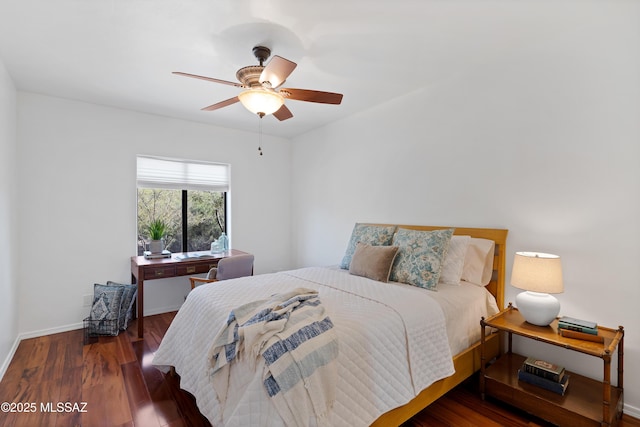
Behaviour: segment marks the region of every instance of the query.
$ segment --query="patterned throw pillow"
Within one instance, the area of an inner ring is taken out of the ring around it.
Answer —
[[[442,263],[447,251],[454,229],[427,231],[410,230],[401,228],[397,231],[392,243],[400,248],[390,275],[390,280],[408,284],[435,291],[442,268]]]
[[[383,226],[371,225],[356,223],[352,232],[352,234],[340,266],[344,269],[349,269],[353,255],[355,251],[357,242],[360,242],[374,246],[387,246],[391,245],[395,231],[397,227],[395,225]]]
[[[104,295],[100,295],[100,297],[93,303],[90,314],[90,318],[93,320],[104,320],[107,316],[109,314],[109,310],[106,304]]]
[[[107,283],[108,286],[119,286],[123,287],[123,295],[121,303],[119,318],[118,323],[119,330],[123,331],[127,329],[129,323],[132,318],[132,312],[135,301],[137,294],[137,286],[129,284],[121,284],[109,281]]]
[[[114,336],[118,335],[119,331],[118,323],[120,314],[120,308],[124,291],[124,287],[120,286],[110,286],[98,284],[94,284],[94,306],[102,300],[106,307],[107,311],[106,315],[100,314],[103,318],[93,318],[94,311],[92,306],[92,311],[90,317],[92,321],[100,320],[100,322],[97,326],[97,332],[102,335],[109,335]]]

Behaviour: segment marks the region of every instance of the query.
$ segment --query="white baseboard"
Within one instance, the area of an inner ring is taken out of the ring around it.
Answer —
[[[83,322],[80,322],[71,324],[45,329],[22,333],[19,334],[17,338],[18,343],[24,339],[34,338],[48,335],[80,329],[84,328]],[[155,308],[154,310],[145,311],[144,316],[148,316],[165,313],[169,312],[176,311],[182,306],[180,304],[176,306]]]
[[[45,329],[22,333],[17,336],[20,340],[39,337],[53,334],[75,330],[83,328],[83,322],[78,323],[70,324],[52,328]]]
[[[15,339],[14,343],[11,348],[5,359],[0,367],[0,381],[2,380],[8,368],[10,363],[12,360],[15,353],[16,352],[20,342],[20,340],[19,336]]]
[[[624,414],[625,414],[634,418],[640,419],[640,408],[634,407],[630,405],[626,404],[625,403],[623,410]]]
[[[155,308],[151,310],[145,310],[144,315],[145,317],[148,316],[166,313],[179,310],[182,304],[178,304],[177,306]]]

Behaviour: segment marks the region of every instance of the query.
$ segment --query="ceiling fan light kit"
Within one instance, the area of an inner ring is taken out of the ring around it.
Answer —
[[[280,109],[284,103],[284,97],[279,93],[261,89],[250,89],[242,92],[238,95],[238,97],[242,105],[248,110],[255,114],[269,115],[274,113]]]
[[[289,89],[280,87],[295,68],[297,64],[279,56],[274,56],[265,67],[263,64],[271,53],[269,48],[262,46],[254,46],[253,52],[260,65],[246,66],[237,71],[236,76],[240,84],[224,80],[180,72],[174,72],[174,74],[233,86],[246,89],[237,96],[211,105],[201,110],[208,111],[213,111],[239,102],[249,111],[262,117],[271,113],[281,122],[294,116],[285,104],[285,98],[301,101],[336,105],[341,103],[343,95],[338,93],[301,89]]]

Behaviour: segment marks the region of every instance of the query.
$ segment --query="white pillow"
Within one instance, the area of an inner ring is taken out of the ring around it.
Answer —
[[[467,282],[480,286],[485,286],[490,282],[493,271],[493,264],[495,252],[495,242],[487,239],[471,238],[468,245],[461,279]]]
[[[444,261],[439,281],[439,283],[455,285],[459,285],[463,273],[463,269],[467,250],[471,237],[454,235],[451,239],[449,245]]]

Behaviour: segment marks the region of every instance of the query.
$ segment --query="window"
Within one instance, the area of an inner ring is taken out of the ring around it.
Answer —
[[[138,254],[142,255],[148,241],[148,225],[155,220],[162,220],[168,225],[165,237],[165,248],[172,252],[208,250],[212,241],[219,237],[222,232],[227,230],[227,198],[229,190],[229,165],[145,156],[137,156],[137,240]]]

